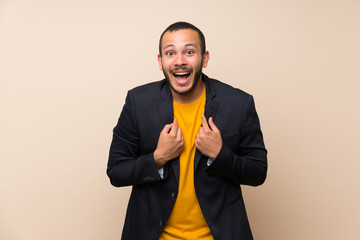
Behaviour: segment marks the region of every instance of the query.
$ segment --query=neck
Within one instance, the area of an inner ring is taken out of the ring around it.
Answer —
[[[190,103],[196,101],[201,95],[203,91],[204,87],[204,83],[201,78],[200,78],[195,87],[192,91],[186,94],[181,94],[174,92],[171,88],[172,97],[173,95],[173,100],[179,103],[184,104]]]

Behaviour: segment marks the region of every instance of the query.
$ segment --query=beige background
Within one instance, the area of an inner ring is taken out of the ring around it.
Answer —
[[[358,173],[360,169],[359,137],[360,133],[360,72],[360,1],[350,0],[200,1],[185,1],[53,0],[1,0],[0,5],[1,26],[0,33],[0,215],[0,240],[58,240],[69,239],[82,240],[119,239],[124,218],[130,188],[115,188],[111,186],[105,173],[112,131],[121,110],[128,89],[163,77],[157,66],[158,39],[162,31],[174,21],[185,20],[193,23],[204,31],[211,57],[208,68],[204,72],[254,95],[269,155],[268,180],[258,188],[244,187],[244,195],[255,240],[360,239],[360,178]]]

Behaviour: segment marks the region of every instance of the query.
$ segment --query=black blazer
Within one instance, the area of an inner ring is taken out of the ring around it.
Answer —
[[[208,119],[211,115],[222,134],[223,145],[217,157],[210,166],[207,166],[207,157],[196,151],[194,165],[194,181],[196,194],[205,218],[215,240],[247,239],[253,239],[245,210],[240,184],[256,186],[262,184],[266,178],[267,168],[267,152],[264,146],[262,133],[252,96],[240,90],[208,77],[203,74],[203,80],[206,86],[206,94],[205,115]],[[173,105],[171,91],[167,82],[163,80],[135,88],[129,91],[125,103],[117,124],[114,128],[107,169],[107,173],[112,185],[119,187],[133,185],[122,234],[122,239],[135,240],[149,240],[158,238],[173,208],[178,192],[179,168],[179,158],[169,161],[164,167],[164,178],[160,179],[153,157],[153,153],[156,148],[160,132],[165,125],[173,122]]]

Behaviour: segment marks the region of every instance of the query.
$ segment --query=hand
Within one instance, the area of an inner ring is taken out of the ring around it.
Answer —
[[[222,146],[222,139],[220,131],[216,126],[213,121],[212,117],[209,118],[209,125],[206,120],[205,116],[201,116],[202,124],[197,134],[195,141],[195,145],[198,150],[203,154],[209,157],[214,160],[217,156]]]
[[[174,119],[173,123],[165,125],[165,126],[161,132],[159,138],[156,150],[154,152],[154,156],[155,162],[158,168],[159,169],[165,165],[168,161],[178,157],[184,148],[184,142],[182,133],[181,128],[178,127],[178,123],[176,119]]]

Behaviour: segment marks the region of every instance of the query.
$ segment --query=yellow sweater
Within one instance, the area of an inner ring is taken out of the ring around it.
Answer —
[[[180,156],[180,170],[178,195],[173,210],[162,233],[159,238],[159,240],[177,240],[181,239],[192,240],[208,240],[213,239],[209,228],[206,222],[197,199],[194,186],[194,158],[196,148],[194,144],[197,133],[201,125],[201,117],[204,113],[205,99],[206,101],[205,87],[202,94],[195,102],[187,104],[181,104],[177,102],[173,101],[174,112],[174,116],[178,121],[179,127],[181,128],[184,139],[185,147]]]

